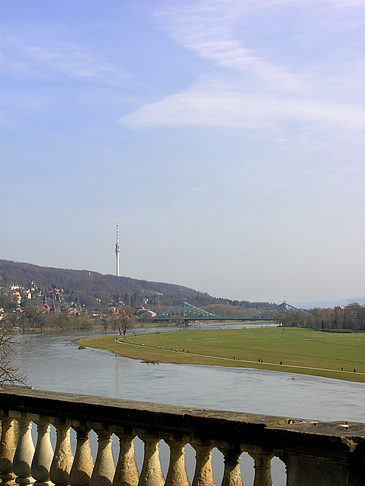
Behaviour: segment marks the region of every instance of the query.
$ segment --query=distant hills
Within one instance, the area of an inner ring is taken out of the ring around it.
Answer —
[[[318,301],[300,302],[296,302],[292,303],[295,307],[307,309],[320,308],[333,308],[337,306],[346,306],[353,303],[357,303],[361,305],[365,305],[365,297],[350,297],[352,298],[347,298],[335,300],[322,300]]]
[[[118,277],[111,275],[104,275],[93,271],[64,269],[45,267],[26,263],[22,263],[5,260],[0,260],[0,291],[9,288],[12,284],[21,285],[25,288],[33,282],[41,289],[63,289],[70,295],[88,308],[103,310],[112,303],[123,301],[127,304],[135,307],[145,305],[151,308],[159,308],[177,305],[185,301],[197,306],[209,307],[212,312],[221,313],[220,315],[226,315],[229,308],[228,315],[254,314],[259,312],[268,311],[276,309],[277,305],[272,303],[262,302],[235,301],[228,299],[214,297],[187,287],[173,284],[134,279],[127,277]]]

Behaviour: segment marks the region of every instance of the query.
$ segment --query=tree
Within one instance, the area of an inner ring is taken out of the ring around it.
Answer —
[[[1,294],[0,295],[0,308],[4,308],[6,312],[7,311],[12,311],[16,309],[17,304],[13,301],[9,295]]]
[[[37,308],[33,306],[27,306],[24,311],[22,315],[22,322],[23,326],[27,326],[33,328],[40,328],[43,333],[43,326],[45,321],[46,315],[46,311],[43,309]]]
[[[134,312],[133,308],[129,306],[123,305],[118,308],[116,313],[114,316],[116,325],[118,329],[120,335],[125,335],[128,329],[134,328],[135,323]]]
[[[106,316],[107,315],[102,315],[98,318],[97,322],[98,324],[103,326],[105,328],[103,329],[108,329],[108,325],[109,326],[111,321],[110,317]]]
[[[2,327],[0,330],[0,386],[25,384],[27,380],[25,376],[21,372],[13,363],[15,347],[19,345],[16,341],[14,332],[7,323],[2,321]]]
[[[185,326],[183,325],[188,326],[188,321],[185,321],[183,317],[178,315],[171,318],[170,322],[174,324],[175,326],[180,327]]]

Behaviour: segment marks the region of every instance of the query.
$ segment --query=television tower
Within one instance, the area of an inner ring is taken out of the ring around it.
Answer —
[[[116,276],[119,276],[119,257],[120,253],[119,238],[119,225],[118,218],[117,216],[116,225],[116,243],[115,247],[116,263]]]

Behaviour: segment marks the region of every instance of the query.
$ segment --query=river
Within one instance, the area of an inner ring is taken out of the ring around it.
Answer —
[[[287,416],[295,418],[308,418],[320,420],[341,420],[365,422],[365,383],[357,383],[325,378],[288,373],[261,370],[191,365],[157,364],[149,364],[115,355],[109,352],[88,348],[80,350],[75,341],[77,337],[88,336],[93,333],[79,333],[24,335],[20,336],[22,344],[18,359],[18,365],[29,378],[30,384],[37,389],[102,396],[206,408]],[[275,486],[284,484],[282,467],[277,464],[273,472]],[[246,474],[245,486],[252,484],[252,472]],[[217,478],[221,475],[222,467],[217,466]],[[243,327],[236,324],[230,327]]]

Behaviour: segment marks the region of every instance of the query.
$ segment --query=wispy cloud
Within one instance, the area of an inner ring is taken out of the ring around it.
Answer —
[[[278,89],[291,90],[305,90],[305,80],[296,74],[287,69],[270,62],[253,49],[248,47],[234,30],[238,19],[247,15],[254,6],[254,2],[249,1],[243,2],[232,0],[225,2],[217,0],[211,2],[201,1],[188,8],[168,9],[161,14],[161,18],[164,22],[164,27],[177,42],[196,53],[199,57],[212,61],[219,66],[254,76],[262,81],[273,83]],[[273,2],[264,2],[269,4]]]
[[[106,84],[117,85],[129,78],[129,75],[124,71],[103,60],[98,59],[92,54],[84,51],[76,46],[65,43],[58,43],[48,47],[32,43],[28,43],[22,39],[7,38],[0,41],[0,47],[1,51],[0,56],[1,61],[0,66],[0,70],[12,76],[24,76],[25,74],[33,78],[48,78],[55,74],[74,79],[81,79]]]
[[[158,18],[162,26],[174,40],[203,60],[212,62],[209,74],[198,74],[195,82],[184,90],[142,107],[122,118],[119,122],[133,126],[205,126],[238,127],[249,130],[270,130],[278,140],[290,137],[290,127],[299,124],[311,131],[318,130],[327,135],[331,132],[333,137],[347,137],[365,131],[365,107],[358,102],[359,94],[365,94],[357,81],[360,74],[365,74],[360,55],[353,51],[350,61],[344,56],[345,67],[336,57],[336,48],[347,49],[342,43],[337,46],[338,38],[324,38],[324,44],[333,42],[334,46],[321,49],[318,39],[311,44],[312,33],[311,26],[316,20],[316,12],[330,9],[334,12],[341,8],[352,9],[350,17],[355,19],[358,8],[365,6],[365,1],[351,0],[345,4],[342,0],[323,0],[303,2],[296,0],[267,0],[260,2],[249,0],[200,0],[181,5],[169,3]],[[245,36],[245,26],[256,25],[258,30],[270,27],[270,16],[289,15],[284,21],[300,22],[297,7],[292,18],[284,8],[289,6],[301,7],[308,16],[302,23],[303,40],[293,29],[285,40],[286,51],[281,54],[258,43],[250,45],[255,37]],[[290,43],[303,41],[305,47]],[[331,50],[332,60],[327,60],[326,55]],[[303,48],[305,52],[302,60],[299,48]],[[325,35],[318,29],[320,35]]]
[[[348,130],[361,131],[365,130],[365,110],[354,106],[349,106],[329,100],[318,100],[302,97],[294,97],[272,96],[260,94],[246,94],[234,88],[230,89],[226,86],[199,83],[194,86],[180,93],[169,96],[157,102],[145,106],[121,119],[121,122],[134,126],[145,125],[170,125],[174,126],[195,125],[230,127],[240,127],[249,129],[268,128],[278,130],[290,122],[319,123],[339,128],[344,127]]]

